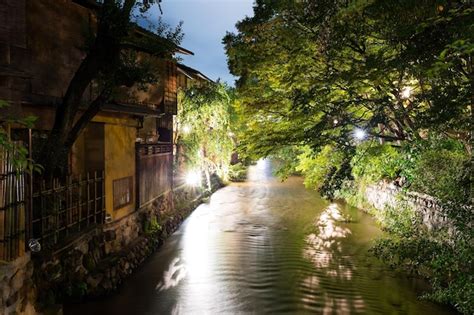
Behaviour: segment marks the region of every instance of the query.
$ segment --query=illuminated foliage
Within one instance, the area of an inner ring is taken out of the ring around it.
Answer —
[[[372,183],[385,179],[449,202],[446,209],[456,228],[455,236],[443,231],[436,235],[429,235],[399,209],[391,209],[380,220],[395,228],[395,238],[381,243],[376,252],[387,260],[403,266],[407,264],[431,280],[434,290],[430,298],[443,303],[450,303],[465,313],[472,313],[472,271],[466,274],[467,262],[472,262],[472,211],[464,205],[471,202],[469,188],[472,184],[472,108],[474,97],[474,8],[469,1],[363,0],[350,1],[274,0],[256,0],[253,17],[246,18],[237,24],[237,33],[225,36],[229,68],[237,76],[238,112],[245,120],[246,126],[239,137],[241,141],[240,151],[256,158],[272,155],[287,163],[281,168],[285,174],[297,169],[305,178],[306,184],[332,199],[343,188],[352,187],[351,192],[356,198],[358,183]],[[298,150],[302,152],[296,160]]]
[[[283,146],[308,145],[314,149],[330,144],[349,146],[353,144],[353,130],[358,127],[367,131],[369,135],[392,140],[412,141],[421,137],[426,129],[435,130],[462,141],[470,153],[470,113],[473,96],[472,55],[474,47],[473,9],[466,4],[449,4],[442,1],[353,1],[347,6],[345,1],[273,1],[261,0],[256,2],[255,17],[245,19],[237,25],[238,33],[225,36],[230,69],[239,78],[237,85],[240,98],[241,113],[248,118],[248,128],[242,140],[245,150],[261,156],[270,154]]]
[[[42,171],[42,167],[29,158],[27,148],[21,143],[11,140],[8,130],[8,125],[19,125],[28,128],[32,128],[37,118],[33,116],[29,116],[22,119],[16,119],[4,117],[0,120],[0,161],[6,157],[3,155],[8,155],[13,167],[17,171],[40,172]],[[0,109],[7,107],[8,103],[0,99]]]
[[[208,176],[215,173],[225,180],[227,178],[231,155],[234,149],[234,136],[231,125],[235,117],[233,115],[233,93],[232,89],[221,83],[216,84],[205,84],[202,86],[193,87],[179,93],[178,114],[175,121],[175,142],[178,146],[176,159],[178,163],[178,168],[183,167],[190,171],[198,168]]]

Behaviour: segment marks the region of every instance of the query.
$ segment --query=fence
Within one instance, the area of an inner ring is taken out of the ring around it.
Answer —
[[[172,189],[172,162],[172,144],[137,144],[136,149],[136,161],[137,165],[136,169],[137,175],[137,186],[136,191],[138,192],[137,207],[139,208],[151,202],[164,193]]]
[[[12,159],[16,153],[14,150],[10,151],[0,148],[0,260],[11,260],[16,258],[23,252],[25,247],[24,242],[25,228],[24,230],[25,216],[25,173],[17,171],[13,164]]]
[[[58,179],[44,180],[36,180],[33,189],[31,210],[32,216],[29,233],[30,237],[39,241],[43,249],[51,248],[55,245],[84,230],[94,225],[104,223],[105,219],[105,187],[104,172],[94,172],[83,177],[81,176],[74,178],[70,176],[66,177],[63,182]]]

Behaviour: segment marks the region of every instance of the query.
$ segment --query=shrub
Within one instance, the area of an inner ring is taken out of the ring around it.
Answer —
[[[472,270],[472,263],[474,259],[474,252],[472,248],[472,231],[466,230],[460,230],[451,234],[447,229],[430,232],[422,228],[409,228],[407,231],[399,230],[390,236],[379,239],[373,249],[374,253],[380,258],[394,267],[401,268],[428,279],[433,290],[422,297],[444,304],[450,304],[464,314],[474,314],[474,278]]]
[[[300,172],[301,172],[304,177],[304,183],[306,187],[317,189],[321,188],[328,177],[332,177],[336,172],[342,162],[343,157],[342,154],[333,147],[328,145],[323,148],[319,153],[315,153],[308,147],[304,147],[302,152],[298,157],[299,162],[295,169]]]
[[[450,151],[446,149],[441,149],[437,150],[428,150],[421,153],[416,162],[413,172],[413,178],[411,190],[422,192],[446,201],[454,201],[467,202],[469,198],[470,177],[469,158],[463,152],[455,151]]]
[[[246,166],[241,163],[236,163],[238,164],[231,165],[229,168],[229,180],[235,182],[242,182],[246,180],[247,176],[247,166]]]
[[[367,142],[357,147],[356,153],[351,162],[352,168],[352,174],[357,181],[361,181],[369,183],[377,182],[383,179],[394,180],[399,176],[401,170],[400,161],[402,157],[399,149],[387,144],[381,145],[376,144],[376,146],[373,141],[371,142]]]

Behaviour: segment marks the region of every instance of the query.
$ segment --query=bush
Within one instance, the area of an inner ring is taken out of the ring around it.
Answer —
[[[462,313],[469,314],[474,314],[474,277],[472,266],[474,259],[474,252],[472,248],[472,231],[466,230],[459,230],[453,234],[446,229],[431,232],[419,227],[405,231],[399,230],[390,236],[378,240],[373,250],[378,257],[388,263],[393,267],[402,268],[414,274],[427,278],[431,285],[432,291],[422,296],[424,298],[445,304],[450,304]]]
[[[352,168],[352,174],[357,181],[362,181],[368,183],[374,183],[383,179],[394,180],[399,176],[401,170],[400,161],[402,156],[399,149],[387,144],[382,145],[374,144],[374,142],[367,142],[357,147],[356,153],[351,162]]]
[[[241,163],[236,163],[238,164],[231,165],[229,168],[229,180],[233,182],[242,182],[246,180],[247,176],[247,166],[246,166]]]
[[[285,147],[278,150],[271,155],[272,165],[274,168],[274,174],[282,180],[286,179],[290,176],[297,175],[301,175],[297,168],[299,162],[298,157],[302,152],[300,147],[293,146],[291,147]]]
[[[393,267],[405,270],[415,275],[426,278],[431,283],[431,291],[421,297],[440,303],[450,304],[462,313],[469,314],[474,314],[474,277],[472,266],[474,260],[472,224],[474,220],[474,213],[471,207],[455,202],[444,203],[442,208],[452,225],[430,231],[422,225],[420,216],[405,203],[400,200],[400,208],[387,207],[382,210],[371,209],[364,197],[364,183],[356,184],[347,180],[339,192],[339,197],[344,197],[351,205],[362,206],[368,210],[388,233],[378,240],[372,250],[376,256]]]
[[[304,147],[302,152],[298,157],[299,162],[295,169],[300,172],[301,172],[304,177],[304,183],[307,188],[319,189],[323,186],[326,179],[332,177],[337,171],[343,159],[343,155],[333,147],[328,145],[323,148],[319,153],[315,153],[308,147]]]
[[[413,178],[411,190],[424,193],[438,198],[445,201],[449,201],[468,202],[470,190],[470,177],[469,159],[467,155],[462,152],[456,151],[450,151],[446,149],[428,150],[421,153],[416,162],[413,172]]]

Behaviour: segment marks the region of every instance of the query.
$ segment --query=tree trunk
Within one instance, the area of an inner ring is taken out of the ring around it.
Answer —
[[[125,0],[121,8],[115,1],[105,0],[100,13],[96,38],[91,49],[75,73],[69,85],[63,100],[56,110],[55,121],[49,136],[41,151],[38,163],[42,165],[46,175],[65,175],[68,171],[68,154],[70,149],[77,137],[87,124],[98,112],[101,106],[109,98],[101,94],[96,100],[87,106],[83,116],[79,118],[78,122],[74,125],[75,120],[80,107],[84,92],[94,79],[102,72],[105,77],[113,78],[113,74],[120,62],[121,42],[124,37],[128,35],[130,24],[130,13],[137,0]]]
[[[67,142],[68,138],[78,111],[80,107],[82,97],[86,89],[92,81],[98,74],[100,70],[101,54],[101,50],[92,50],[83,61],[74,76],[61,103],[56,110],[55,121],[52,129],[46,143],[43,147],[40,156],[39,164],[44,167],[46,175],[62,175],[67,173],[68,152],[70,148],[70,145],[68,149]]]

